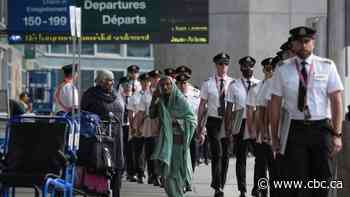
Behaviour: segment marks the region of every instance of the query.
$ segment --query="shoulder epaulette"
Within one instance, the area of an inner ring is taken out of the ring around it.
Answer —
[[[257,86],[258,84],[259,83],[254,83],[250,86],[253,88]]]
[[[237,80],[232,80],[229,85],[234,84],[236,81]]]
[[[328,64],[332,64],[332,60],[325,58],[323,58],[322,57],[321,62]]]

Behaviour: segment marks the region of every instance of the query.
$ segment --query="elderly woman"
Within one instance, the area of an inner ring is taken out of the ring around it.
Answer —
[[[121,177],[121,173],[124,167],[123,150],[123,146],[122,125],[121,121],[123,116],[124,110],[124,103],[122,98],[120,94],[116,92],[113,87],[114,81],[114,76],[112,72],[108,70],[98,70],[96,80],[96,86],[90,88],[84,93],[82,97],[81,108],[86,111],[92,112],[98,114],[102,120],[109,120],[111,112],[113,113],[115,118],[118,120],[112,127],[112,134],[115,140],[115,160],[116,174],[113,178],[113,197],[120,197]]]
[[[196,120],[195,115],[190,106],[183,95],[170,77],[166,77],[160,80],[157,90],[153,94],[150,110],[150,116],[153,118],[160,117],[160,133],[159,140],[152,158],[160,161],[160,173],[165,179],[165,191],[169,197],[182,197],[186,183],[191,183],[192,171],[189,148],[196,126]]]

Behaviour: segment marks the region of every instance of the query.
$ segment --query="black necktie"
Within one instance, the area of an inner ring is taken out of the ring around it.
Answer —
[[[128,123],[128,112],[127,108],[128,100],[129,96],[125,96],[125,104],[124,111],[124,115],[123,119],[124,123]]]
[[[306,96],[307,88],[306,86],[308,79],[306,68],[306,64],[308,64],[304,61],[302,62],[301,63],[302,68],[301,70],[301,74],[304,79],[304,83],[303,84],[302,80],[300,76],[299,83],[298,100],[298,107],[299,111],[303,112],[305,107]]]
[[[247,80],[247,85],[248,83],[247,90],[249,91],[251,87],[251,81],[249,80]]]
[[[220,107],[225,107],[225,98],[224,83],[224,79],[221,79],[220,82]]]

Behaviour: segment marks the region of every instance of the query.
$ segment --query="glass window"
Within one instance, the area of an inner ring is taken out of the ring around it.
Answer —
[[[82,44],[81,54],[84,55],[94,55],[94,44]],[[72,45],[69,45],[69,53],[73,53],[73,49]],[[78,48],[76,49],[76,53],[78,53]],[[76,46],[78,47],[78,45]]]
[[[128,44],[127,47],[127,56],[132,57],[150,57],[151,55],[151,49],[150,44]]]
[[[3,0],[0,2],[0,23],[7,24],[5,23],[6,9],[6,0],[5,1]]]
[[[114,80],[115,78],[114,82],[115,80],[115,85],[117,85],[118,81],[124,76],[124,72],[122,71],[112,71],[114,75]]]
[[[55,45],[51,45],[51,53],[58,54],[66,54],[66,45],[60,44],[53,44]]]
[[[100,53],[116,54],[120,54],[120,44],[98,44],[97,47],[97,52]]]
[[[94,86],[94,71],[92,70],[81,70],[81,92],[84,92],[89,88],[93,86]]]

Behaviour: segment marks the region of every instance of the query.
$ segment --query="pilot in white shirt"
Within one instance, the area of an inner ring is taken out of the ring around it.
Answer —
[[[273,78],[271,108],[271,122],[273,150],[278,151],[280,147],[278,136],[281,103],[283,99],[291,120],[288,132],[289,132],[284,155],[286,177],[295,181],[303,181],[311,179],[318,181],[331,180],[334,174],[330,169],[333,169],[332,162],[334,157],[342,148],[341,130],[342,115],[342,96],[343,86],[335,65],[331,60],[319,57],[313,54],[314,44],[316,31],[307,27],[298,27],[289,31],[295,41],[296,55],[298,56],[286,60],[276,71]],[[328,189],[317,189],[297,190],[292,189],[290,192],[281,195],[286,197],[299,196],[311,196],[326,197],[328,193]]]
[[[213,76],[208,79],[207,81],[203,82],[200,93],[200,104],[198,112],[198,126],[197,131],[202,140],[203,138],[203,127],[206,126],[208,141],[211,147],[212,163],[212,177],[211,186],[215,191],[215,196],[223,196],[223,188],[226,182],[229,159],[229,138],[225,137],[225,133],[223,128],[223,119],[226,105],[225,98],[228,86],[233,79],[227,75],[228,71],[228,67],[230,60],[230,56],[225,53],[219,53],[212,59],[215,65],[216,71]],[[206,120],[206,124],[204,125],[205,120]]]
[[[236,158],[236,172],[238,187],[238,189],[243,197],[247,191],[246,184],[246,161],[248,153],[248,146],[250,142],[247,140],[255,137],[254,135],[250,137],[248,130],[246,126],[246,105],[248,92],[251,91],[256,95],[258,90],[260,80],[256,79],[253,75],[253,69],[255,65],[256,61],[253,57],[249,56],[245,56],[239,60],[240,69],[242,73],[242,78],[236,80],[229,85],[228,92],[226,96],[227,105],[225,117],[225,128],[228,135],[234,135],[235,150]],[[233,113],[233,111],[239,110],[244,109],[243,118],[242,124],[240,129],[236,131],[232,131],[231,124]]]

